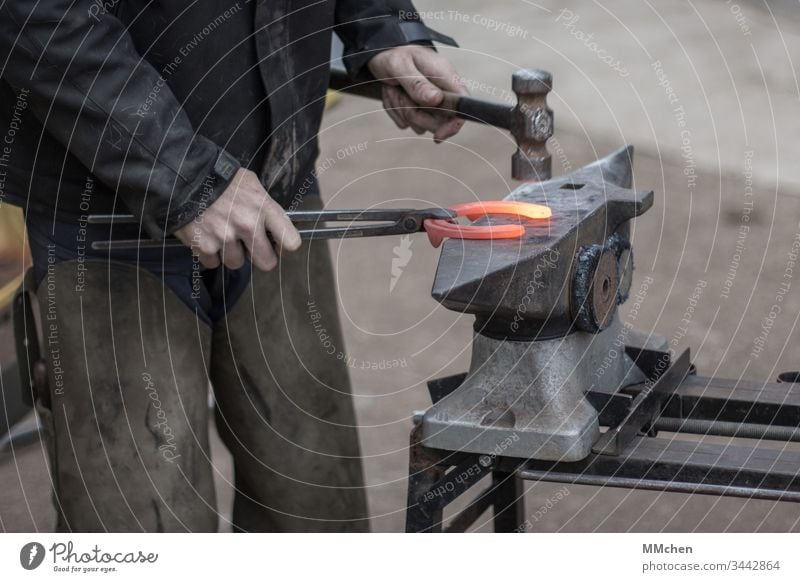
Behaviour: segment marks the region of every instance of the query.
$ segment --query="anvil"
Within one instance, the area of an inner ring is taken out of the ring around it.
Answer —
[[[599,435],[598,414],[583,396],[588,389],[614,390],[642,379],[637,368],[621,349],[610,359],[614,336],[624,333],[627,346],[634,342],[628,329],[621,326],[616,316],[617,306],[626,300],[631,284],[633,256],[629,240],[629,221],[653,206],[653,192],[631,190],[633,148],[629,146],[576,171],[544,182],[523,183],[505,198],[550,206],[554,214],[549,221],[530,222],[522,239],[482,241],[449,239],[443,246],[432,292],[433,297],[450,309],[476,315],[471,369],[462,385],[427,411],[422,419],[422,436],[427,447],[491,454],[502,446],[502,455],[551,460],[578,460],[586,456]],[[486,216],[475,224],[501,223],[508,218]]]

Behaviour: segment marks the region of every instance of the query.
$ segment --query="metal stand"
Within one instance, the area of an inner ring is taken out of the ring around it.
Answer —
[[[667,353],[628,348],[628,353],[647,376],[649,381],[612,393],[587,392],[587,397],[600,414],[601,426],[609,427],[596,442],[590,455],[579,462],[540,461],[505,457],[499,442],[497,455],[464,453],[427,448],[419,439],[419,425],[412,430],[406,528],[408,532],[464,532],[491,506],[494,511],[495,532],[520,532],[525,526],[522,480],[539,481],[800,502],[800,453],[781,447],[766,447],[764,441],[800,442],[800,383],[757,383],[696,376],[687,351],[673,362]],[[444,523],[444,509],[484,478],[491,476],[491,482],[464,510]],[[711,435],[758,439],[750,444],[740,441],[735,444],[708,444],[701,437],[691,440],[657,437],[659,430],[682,434]],[[431,381],[428,386],[434,403],[456,389],[464,378],[464,374]]]

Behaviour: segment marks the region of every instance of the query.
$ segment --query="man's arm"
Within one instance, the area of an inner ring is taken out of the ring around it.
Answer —
[[[196,133],[181,106],[157,71],[139,55],[122,23],[93,0],[41,0],[37,2],[7,1],[0,4],[0,54],[8,55],[0,70],[3,77],[14,87],[30,89],[30,108],[48,131],[105,184],[117,192],[131,211],[143,217],[144,226],[152,236],[160,237],[191,221],[199,212],[222,194],[239,167],[238,162],[210,140]],[[158,98],[151,104],[147,96],[158,86]]]
[[[217,267],[220,261],[233,270],[242,266],[248,252],[255,266],[268,271],[277,264],[276,254],[267,238],[267,230],[273,234],[279,249],[296,250],[301,244],[298,232],[278,204],[268,195],[254,173],[244,168],[212,141],[195,132],[185,112],[157,71],[140,57],[122,23],[93,0],[39,0],[35,3],[7,0],[0,5],[0,54],[8,54],[0,73],[13,87],[30,89],[30,107],[48,131],[103,182],[117,192],[131,211],[141,216],[146,231],[156,239],[172,232],[208,267]],[[157,86],[159,90],[155,102],[147,97]]]
[[[433,50],[433,40],[455,46],[455,41],[425,26],[411,2],[407,0],[338,0],[336,7],[337,33],[345,43],[344,62],[352,79],[376,78],[384,82],[383,103],[386,111],[400,129],[411,127],[418,135],[430,130],[437,143],[456,134],[464,124],[464,120],[429,113],[419,108],[437,107],[444,98],[443,90],[465,95],[468,93],[455,69],[449,61]]]

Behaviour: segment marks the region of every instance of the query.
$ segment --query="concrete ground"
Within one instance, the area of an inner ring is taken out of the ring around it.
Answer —
[[[790,57],[800,49],[800,15],[790,2],[714,2],[637,3],[603,0],[563,11],[561,2],[516,0],[488,3],[472,0],[447,3],[425,0],[416,3],[429,25],[460,40],[460,50],[444,48],[475,95],[510,101],[510,73],[529,65],[550,70],[555,77],[550,102],[556,114],[556,136],[551,148],[556,175],[576,168],[628,142],[636,146],[636,188],[655,190],[656,206],[634,224],[633,239],[637,265],[635,287],[647,276],[654,278],[638,315],[622,306],[621,315],[641,329],[674,339],[677,349],[690,346],[700,374],[771,382],[780,371],[800,369],[797,322],[800,312],[800,282],[794,281],[794,240],[800,233],[800,166],[793,160],[800,131],[798,72]],[[402,248],[398,239],[353,240],[331,245],[337,269],[347,354],[355,361],[352,372],[374,530],[399,532],[403,526],[408,435],[412,412],[429,406],[425,381],[467,369],[472,318],[443,309],[429,295],[439,253],[421,235]],[[325,117],[319,175],[330,207],[446,205],[473,199],[499,199],[514,187],[508,175],[513,142],[500,131],[468,125],[453,141],[437,146],[428,138],[397,131],[376,103],[347,97]],[[569,486],[567,495],[545,512],[539,511],[563,486],[527,483],[526,502],[534,531],[800,531],[800,505]],[[53,523],[42,451],[35,445],[0,458],[0,528],[6,531],[48,530]],[[399,276],[392,274],[392,260],[400,252],[411,257]],[[214,454],[223,471],[230,472],[230,461],[216,440]],[[769,315],[783,284],[788,284],[777,319]],[[227,508],[231,491],[219,485],[220,507]],[[698,285],[702,289],[695,307],[689,301]],[[763,339],[767,348],[758,354],[753,348]]]

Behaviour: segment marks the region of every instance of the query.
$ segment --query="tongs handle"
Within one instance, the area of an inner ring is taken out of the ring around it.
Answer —
[[[440,209],[396,209],[331,209],[308,211],[286,211],[286,216],[294,223],[322,222],[331,221],[335,222],[372,221],[393,222],[410,215],[420,214],[425,218],[438,218],[443,219],[455,217],[455,213]],[[139,224],[139,219],[131,214],[99,214],[97,215],[89,215],[87,222],[91,224]]]
[[[302,239],[333,239],[356,238],[414,233],[424,231],[424,220],[431,219],[446,221],[454,219],[457,213],[446,209],[434,208],[430,209],[372,209],[342,210],[294,211],[285,213],[294,224],[313,224],[313,228],[297,229]],[[92,249],[101,251],[133,249],[166,248],[183,246],[179,240],[170,237],[163,240],[135,239],[99,241],[92,242]],[[89,224],[139,224],[139,220],[134,216],[129,214],[107,214],[103,215],[90,215],[87,220]],[[325,222],[345,222],[349,225],[319,227],[315,225]],[[353,225],[354,222],[374,222],[377,224]]]

